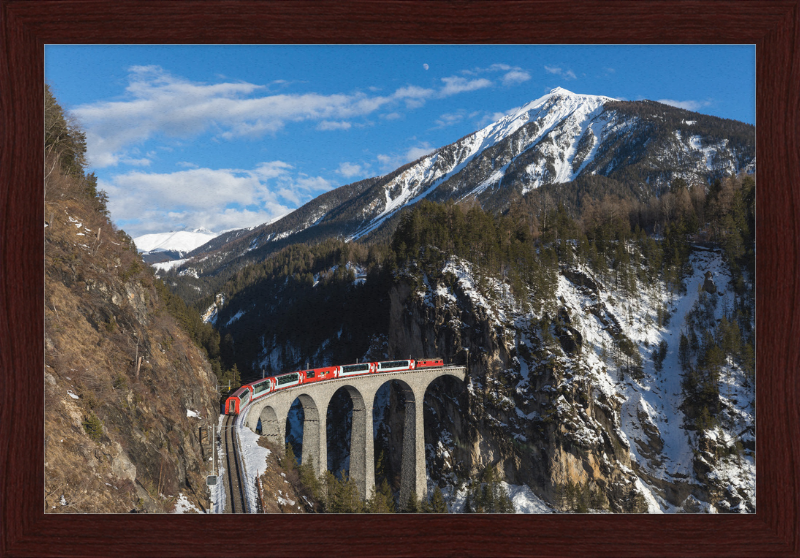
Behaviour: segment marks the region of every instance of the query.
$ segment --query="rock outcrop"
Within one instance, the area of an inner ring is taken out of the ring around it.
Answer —
[[[181,494],[199,511],[210,506],[204,477],[211,472],[210,447],[201,445],[201,430],[216,422],[218,415],[216,379],[206,358],[166,310],[150,270],[137,255],[126,233],[115,230],[106,217],[94,208],[91,199],[81,195],[69,177],[62,177],[63,196],[48,190],[45,257],[46,261],[45,503],[47,512],[163,512],[172,510]]]

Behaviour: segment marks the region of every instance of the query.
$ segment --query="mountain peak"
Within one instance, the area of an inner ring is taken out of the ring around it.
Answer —
[[[576,95],[572,92],[561,87],[555,87],[550,91],[549,95],[554,95],[559,94],[568,96],[572,96]]]

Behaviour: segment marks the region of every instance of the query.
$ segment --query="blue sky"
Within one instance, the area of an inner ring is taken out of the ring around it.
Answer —
[[[558,86],[577,93],[602,95],[629,100],[650,99],[717,116],[755,124],[755,46],[176,46],[119,46],[47,45],[45,51],[45,77],[62,105],[76,117],[87,133],[89,163],[109,197],[112,220],[134,237],[142,234],[203,227],[216,232],[260,224],[284,214],[328,190],[364,178],[384,174],[443,145],[449,144]]]

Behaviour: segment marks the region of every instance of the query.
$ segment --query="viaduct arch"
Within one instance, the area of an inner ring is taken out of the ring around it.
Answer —
[[[402,453],[400,503],[406,502],[413,490],[419,498],[426,498],[427,492],[423,408],[423,400],[428,386],[437,378],[448,375],[465,381],[467,369],[463,366],[447,366],[443,368],[433,368],[342,378],[293,387],[280,391],[250,405],[241,418],[254,433],[260,419],[262,427],[262,434],[283,451],[288,414],[291,406],[296,399],[300,401],[304,411],[302,457],[303,464],[311,462],[317,475],[321,475],[327,468],[327,451],[326,414],[331,398],[341,388],[347,389],[353,403],[350,457],[350,476],[356,483],[363,498],[367,498],[375,486],[373,416],[373,404],[378,390],[387,382],[398,380],[406,400]]]

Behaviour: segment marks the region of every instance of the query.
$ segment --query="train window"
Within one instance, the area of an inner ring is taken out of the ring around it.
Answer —
[[[351,372],[364,371],[369,370],[369,364],[356,364],[354,365],[347,365],[342,367],[342,371],[346,374]]]
[[[299,379],[299,373],[286,374],[288,375],[279,376],[277,379],[277,385],[283,385],[295,381]]]
[[[253,386],[254,390],[254,394],[258,394],[264,391],[269,389],[270,385],[269,381],[265,381],[260,383]]]
[[[410,361],[391,361],[389,362],[383,362],[379,364],[381,369],[391,368],[404,367],[408,367]]]
[[[315,376],[315,371],[313,370],[308,370],[306,374],[307,378],[314,378]]]

